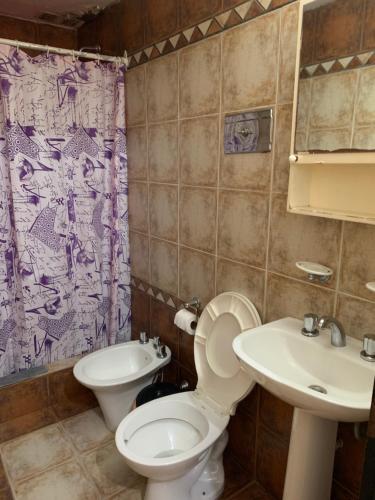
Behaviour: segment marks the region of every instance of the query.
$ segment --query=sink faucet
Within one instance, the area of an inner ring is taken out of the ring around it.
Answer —
[[[320,329],[330,328],[331,332],[331,344],[335,347],[344,347],[346,344],[346,335],[343,327],[339,321],[332,317],[324,316],[320,318],[318,325]]]

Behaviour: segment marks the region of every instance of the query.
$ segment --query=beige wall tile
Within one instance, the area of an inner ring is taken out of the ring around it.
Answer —
[[[348,292],[353,295],[366,298],[370,300],[375,300],[375,294],[367,289],[365,286],[367,282],[375,281],[375,226],[370,225],[345,222],[344,227],[343,250],[341,271],[340,290]]]
[[[371,150],[375,150],[375,122],[372,126],[364,127],[355,127],[352,148],[359,149]]]
[[[150,280],[149,269],[149,239],[147,235],[145,235],[131,231],[130,234],[130,248],[131,270],[131,274],[147,282]]]
[[[375,334],[375,302],[370,302],[358,299],[357,298],[339,294],[336,317],[342,324],[346,332],[346,334],[361,340],[365,334]]]
[[[181,117],[190,117],[200,115],[216,113],[219,111],[220,97],[220,37],[214,37],[207,40],[181,50],[180,55],[179,69],[180,89],[180,113]]]
[[[273,190],[275,191],[288,192],[289,168],[289,161],[291,138],[292,116],[293,109],[292,108],[292,104],[277,106],[276,117],[276,123],[274,147],[275,148]]]
[[[212,189],[192,188],[185,187],[180,189],[180,243],[187,246],[213,253],[216,245],[216,225],[217,203],[217,197],[216,190]]]
[[[203,304],[208,303],[214,297],[215,289],[214,281],[215,277],[215,259],[213,255],[209,255],[182,247],[180,247],[179,260],[179,284],[180,296],[182,300],[189,300],[194,296],[198,296]]]
[[[357,125],[367,125],[375,123],[375,87],[374,83],[375,75],[375,69],[373,66],[368,68],[360,70],[359,91],[358,96],[358,100],[356,108],[356,116],[355,116]]]
[[[315,150],[334,151],[340,149],[350,149],[351,145],[351,128],[347,128],[343,129],[326,129],[320,130],[314,129],[310,129],[307,140],[307,146],[308,150]]]
[[[177,241],[178,231],[178,187],[176,186],[157,184],[150,184],[150,231],[152,235],[173,241]]]
[[[297,132],[304,130],[308,127],[309,123],[309,115],[311,107],[311,97],[312,79],[307,79],[299,80],[298,95],[297,120]]]
[[[265,271],[257,269],[244,265],[236,263],[223,259],[219,259],[217,266],[217,294],[227,291],[233,291],[238,292],[244,295],[253,302],[259,313],[262,317],[264,287],[265,283]]]
[[[183,184],[211,186],[215,186],[217,182],[219,131],[219,114],[214,116],[184,120],[180,121],[180,179]]]
[[[2,456],[7,467],[9,475],[12,481],[19,481],[26,478],[41,472],[47,468],[67,460],[71,457],[72,451],[72,447],[68,439],[65,438],[58,425],[52,425],[18,438],[3,445],[2,450]]]
[[[341,229],[341,222],[329,219],[314,217],[309,217],[288,213],[286,209],[287,205],[286,195],[274,195],[272,201],[269,265],[269,269],[286,275],[303,279],[307,279],[307,275],[295,267],[295,262],[300,261],[312,261],[331,267],[335,273],[334,278],[330,281],[329,286],[334,288],[336,281],[336,271],[338,264]]]
[[[307,147],[307,131],[303,130],[298,130],[296,131],[295,142],[295,151],[299,152],[304,151],[306,151]]]
[[[293,4],[281,10],[281,24],[280,47],[279,76],[278,103],[292,102],[294,97],[294,82],[295,76],[296,54],[298,32],[298,13],[299,7],[298,2],[294,2]]]
[[[140,180],[144,181],[147,180],[147,142],[146,127],[139,127],[129,128],[127,131],[127,141],[128,163],[128,176],[129,180]]]
[[[272,153],[231,154],[224,154],[223,137],[224,132],[222,127],[221,140],[221,145],[220,149],[221,153],[220,164],[220,177],[219,182],[221,187],[239,189],[269,190],[270,185],[272,158]],[[223,116],[222,121],[225,121]]]
[[[256,106],[262,106],[275,103],[276,97],[276,78],[279,40],[279,13],[272,13],[251,21],[237,28],[226,31],[223,35],[223,103],[224,111],[238,110]]]
[[[303,319],[304,314],[312,312],[321,315],[333,315],[334,292],[327,289],[324,289],[310,284],[306,284],[299,282],[270,273],[268,277],[267,307],[266,318],[267,323],[287,316]]]
[[[341,127],[351,127],[355,97],[355,92],[357,81],[357,75],[355,71],[347,71],[320,77],[312,79],[311,111],[310,120],[310,126],[314,128],[335,128],[339,123]]]
[[[150,248],[151,256],[150,254],[151,268],[151,284],[162,289],[163,290],[172,294],[177,295],[178,289],[178,249],[177,245],[152,238]]]
[[[148,188],[147,183],[131,182],[129,185],[129,224],[130,228],[142,232],[148,232]]]
[[[139,125],[145,123],[146,117],[145,88],[145,66],[139,66],[139,67],[129,70],[126,75],[126,111],[127,125],[130,126]]]
[[[178,76],[177,61],[177,54],[175,53],[154,60],[147,64],[147,109],[149,122],[152,122],[177,119],[178,110],[178,91],[177,80]]]
[[[151,181],[176,183],[178,179],[178,122],[171,122],[149,126],[149,175]]]
[[[265,267],[267,231],[268,203],[268,195],[261,193],[223,190],[219,194],[219,200],[218,255],[259,267]]]

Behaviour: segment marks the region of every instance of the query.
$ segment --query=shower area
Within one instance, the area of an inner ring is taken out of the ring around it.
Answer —
[[[127,59],[21,42],[9,39],[0,39],[0,387],[47,371],[47,367],[97,349],[130,339],[130,279],[127,165],[124,85]],[[39,54],[33,57],[28,54],[29,49],[38,50]]]

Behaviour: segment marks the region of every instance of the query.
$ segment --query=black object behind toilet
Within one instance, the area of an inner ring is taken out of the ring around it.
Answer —
[[[136,407],[138,407],[153,400],[166,396],[178,393],[183,391],[175,384],[167,382],[157,382],[147,386],[141,390],[136,399]]]

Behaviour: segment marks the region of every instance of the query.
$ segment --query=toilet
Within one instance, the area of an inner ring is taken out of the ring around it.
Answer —
[[[138,393],[146,386],[151,384],[156,372],[169,363],[171,356],[171,350],[166,346],[166,357],[160,359],[151,342],[142,344],[138,341],[131,341],[101,349],[82,358],[75,365],[73,371],[75,377],[80,383],[93,391],[99,403],[107,426],[109,430],[115,431],[118,425],[125,415],[128,414]]]
[[[196,368],[198,375],[198,382],[195,390],[164,397],[150,402],[134,410],[121,421],[116,432],[116,447],[130,467],[138,473],[148,478],[145,500],[195,500],[199,499],[212,500],[219,498],[224,488],[223,452],[228,440],[226,428],[230,418],[235,412],[237,403],[253,389],[255,382],[242,368],[232,348],[232,343],[235,337],[245,330],[259,326],[261,322],[255,307],[249,299],[239,293],[225,292],[214,298],[205,308],[198,322],[194,344],[194,355]]]

